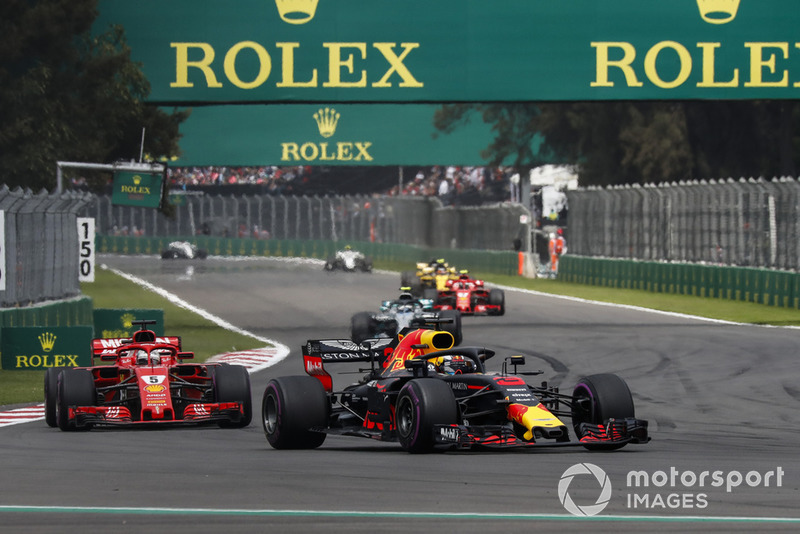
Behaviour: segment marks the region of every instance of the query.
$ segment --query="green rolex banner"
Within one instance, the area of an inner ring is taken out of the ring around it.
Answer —
[[[94,331],[97,338],[127,338],[132,337],[133,333],[139,329],[139,325],[134,325],[133,321],[152,320],[156,322],[145,327],[149,330],[153,330],[157,336],[164,336],[164,311],[160,309],[129,309],[97,308],[93,310]]]
[[[160,207],[163,197],[165,181],[163,173],[134,172],[126,171],[116,171],[114,175],[112,189],[112,204],[152,208]]]
[[[65,367],[88,366],[92,364],[91,351],[91,345],[93,330],[92,326],[75,326],[71,327],[7,327],[2,329],[2,370],[40,370],[52,367]]]
[[[447,133],[437,131],[432,124],[438,105],[381,104],[363,105],[346,104],[330,105],[309,104],[267,105],[250,104],[233,106],[210,106],[194,108],[189,118],[181,127],[181,158],[171,164],[177,166],[234,165],[352,165],[487,165],[481,153],[492,139],[491,127],[484,123],[479,113],[469,113],[461,127]],[[532,141],[531,152],[538,153],[542,139],[538,136]],[[539,155],[542,161],[548,162],[546,155]]]
[[[691,0],[652,2],[637,0],[570,0],[562,3],[543,0],[407,0],[392,2],[369,0],[146,0],[135,1],[101,0],[95,30],[104,31],[112,24],[123,25],[134,61],[140,61],[152,88],[151,102],[165,104],[350,102],[355,103],[722,99],[795,99],[800,97],[800,11],[795,0]],[[235,123],[220,123],[220,130],[235,130]]]

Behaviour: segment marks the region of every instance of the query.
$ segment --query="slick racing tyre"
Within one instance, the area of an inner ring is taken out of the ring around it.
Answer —
[[[403,271],[401,274],[401,287],[411,287],[414,282],[418,279],[415,271]]]
[[[328,424],[329,404],[328,397],[320,381],[311,376],[290,376],[271,379],[264,392],[262,402],[262,423],[267,440],[274,449],[311,449],[319,447],[325,441],[326,433],[311,431],[310,428],[325,428]]]
[[[353,315],[351,319],[351,338],[353,342],[360,343],[364,340],[373,337],[372,317],[369,312],[360,312]]]
[[[47,425],[51,427],[58,427],[57,417],[56,419],[57,403],[58,375],[64,368],[51,367],[46,370],[44,381],[45,411],[45,420]]]
[[[358,268],[363,272],[372,272],[373,268],[373,262],[371,258],[367,256],[359,262]]]
[[[461,313],[457,310],[442,310],[439,314],[440,319],[452,319],[452,322],[444,323],[441,324],[441,329],[452,334],[454,338],[454,345],[457,346],[462,342],[462,326]]]
[[[433,451],[435,443],[434,436],[434,425],[440,424],[449,425],[458,423],[459,411],[453,394],[449,384],[441,380],[433,378],[420,378],[408,382],[401,390],[397,399],[396,410],[397,433],[402,448],[410,453],[428,453]]]
[[[64,369],[59,373],[57,381],[57,389],[56,418],[58,427],[63,431],[88,430],[92,426],[78,427],[75,420],[70,420],[68,411],[70,406],[94,406],[96,402],[96,391],[91,371],[80,369],[71,369]]]
[[[495,315],[499,315],[501,316],[505,314],[505,300],[504,291],[499,289],[493,289],[489,291],[488,302],[489,304],[495,306],[499,306],[498,311],[492,313]]]
[[[424,289],[423,290],[423,298],[425,299],[433,300],[435,305],[438,295],[438,290],[435,288],[426,288]]]
[[[239,402],[243,404],[244,412],[238,421],[219,421],[219,426],[223,428],[242,428],[248,426],[252,419],[252,403],[250,377],[245,367],[240,365],[220,365],[215,370],[213,376],[213,385],[216,402]]]
[[[580,379],[576,385],[573,392],[572,421],[576,434],[580,439],[580,423],[587,423],[603,425],[610,419],[623,419],[635,417],[634,405],[630,389],[624,380],[616,374],[607,373],[591,375]],[[585,444],[586,448],[592,450],[614,450],[622,447],[626,444]]]

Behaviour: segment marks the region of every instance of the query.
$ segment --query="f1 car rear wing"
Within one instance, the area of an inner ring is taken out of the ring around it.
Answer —
[[[360,344],[348,339],[338,339],[310,340],[302,346],[302,351],[306,373],[319,379],[327,391],[332,392],[332,378],[323,367],[327,363],[364,362],[384,362],[386,349],[390,349],[395,340],[391,338],[371,338],[363,340]]]

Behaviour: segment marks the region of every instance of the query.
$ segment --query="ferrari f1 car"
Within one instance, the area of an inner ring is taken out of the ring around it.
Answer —
[[[252,405],[250,381],[247,369],[238,365],[182,363],[195,355],[191,352],[182,352],[181,338],[176,336],[159,337],[144,327],[156,321],[133,321],[140,328],[131,338],[95,339],[92,343],[93,357],[109,363],[85,368],[48,368],[44,380],[46,424],[64,431],[87,430],[97,425],[139,425],[216,423],[222,427],[238,428],[247,426],[252,420]]]
[[[184,241],[175,241],[169,243],[166,249],[162,250],[161,255],[162,259],[205,259],[207,256],[207,251],[199,248],[194,244]]]
[[[444,290],[438,291],[434,300],[433,310],[456,310],[465,315],[505,315],[505,300],[504,291],[496,288],[490,289],[486,288],[483,280],[471,278],[466,271],[461,271],[458,280],[448,280]]]
[[[416,271],[405,271],[401,273],[401,286],[411,287],[411,292],[415,295],[433,299],[438,291],[444,290],[448,280],[454,280],[458,278],[458,274],[455,268],[451,266],[442,258],[432,260],[428,263],[420,262],[416,264]]]
[[[335,255],[328,258],[324,266],[324,270],[329,271],[341,270],[351,272],[357,271],[366,272],[371,272],[373,267],[372,259],[360,252],[353,250],[348,244],[343,250],[337,251]]]
[[[516,355],[505,359],[499,374],[485,372],[484,362],[494,355],[493,351],[478,347],[453,348],[453,336],[448,332],[418,329],[400,334],[395,340],[378,339],[357,344],[349,340],[309,340],[302,348],[306,376],[291,376],[272,379],[267,385],[262,398],[262,422],[267,441],[276,449],[309,449],[321,446],[329,434],[355,436],[396,443],[410,453],[425,453],[440,449],[498,448],[554,446],[581,446],[593,450],[618,449],[630,443],[649,442],[647,421],[636,418],[631,393],[623,379],[613,374],[598,374],[580,378],[571,394],[560,393],[559,388],[543,383],[539,386],[528,385],[516,370],[525,358]],[[324,366],[335,363],[371,361],[369,373],[359,383],[334,391],[331,375]]]
[[[442,329],[451,333],[455,340],[456,345],[460,344],[462,339],[461,318],[460,311],[454,310],[432,311],[433,301],[429,299],[417,298],[410,293],[410,288],[403,287],[398,299],[382,301],[379,313],[365,312],[360,312],[353,315],[351,319],[351,339],[359,344],[366,339],[378,337],[385,337],[394,338],[403,328],[422,328],[433,325],[440,325]]]

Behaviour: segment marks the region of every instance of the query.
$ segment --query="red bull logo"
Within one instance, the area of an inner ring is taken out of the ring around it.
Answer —
[[[405,361],[420,356],[436,351],[450,349],[454,344],[454,337],[448,332],[440,331],[424,330],[420,329],[411,332],[401,339],[393,354],[392,359],[386,366],[389,372],[405,369]]]

